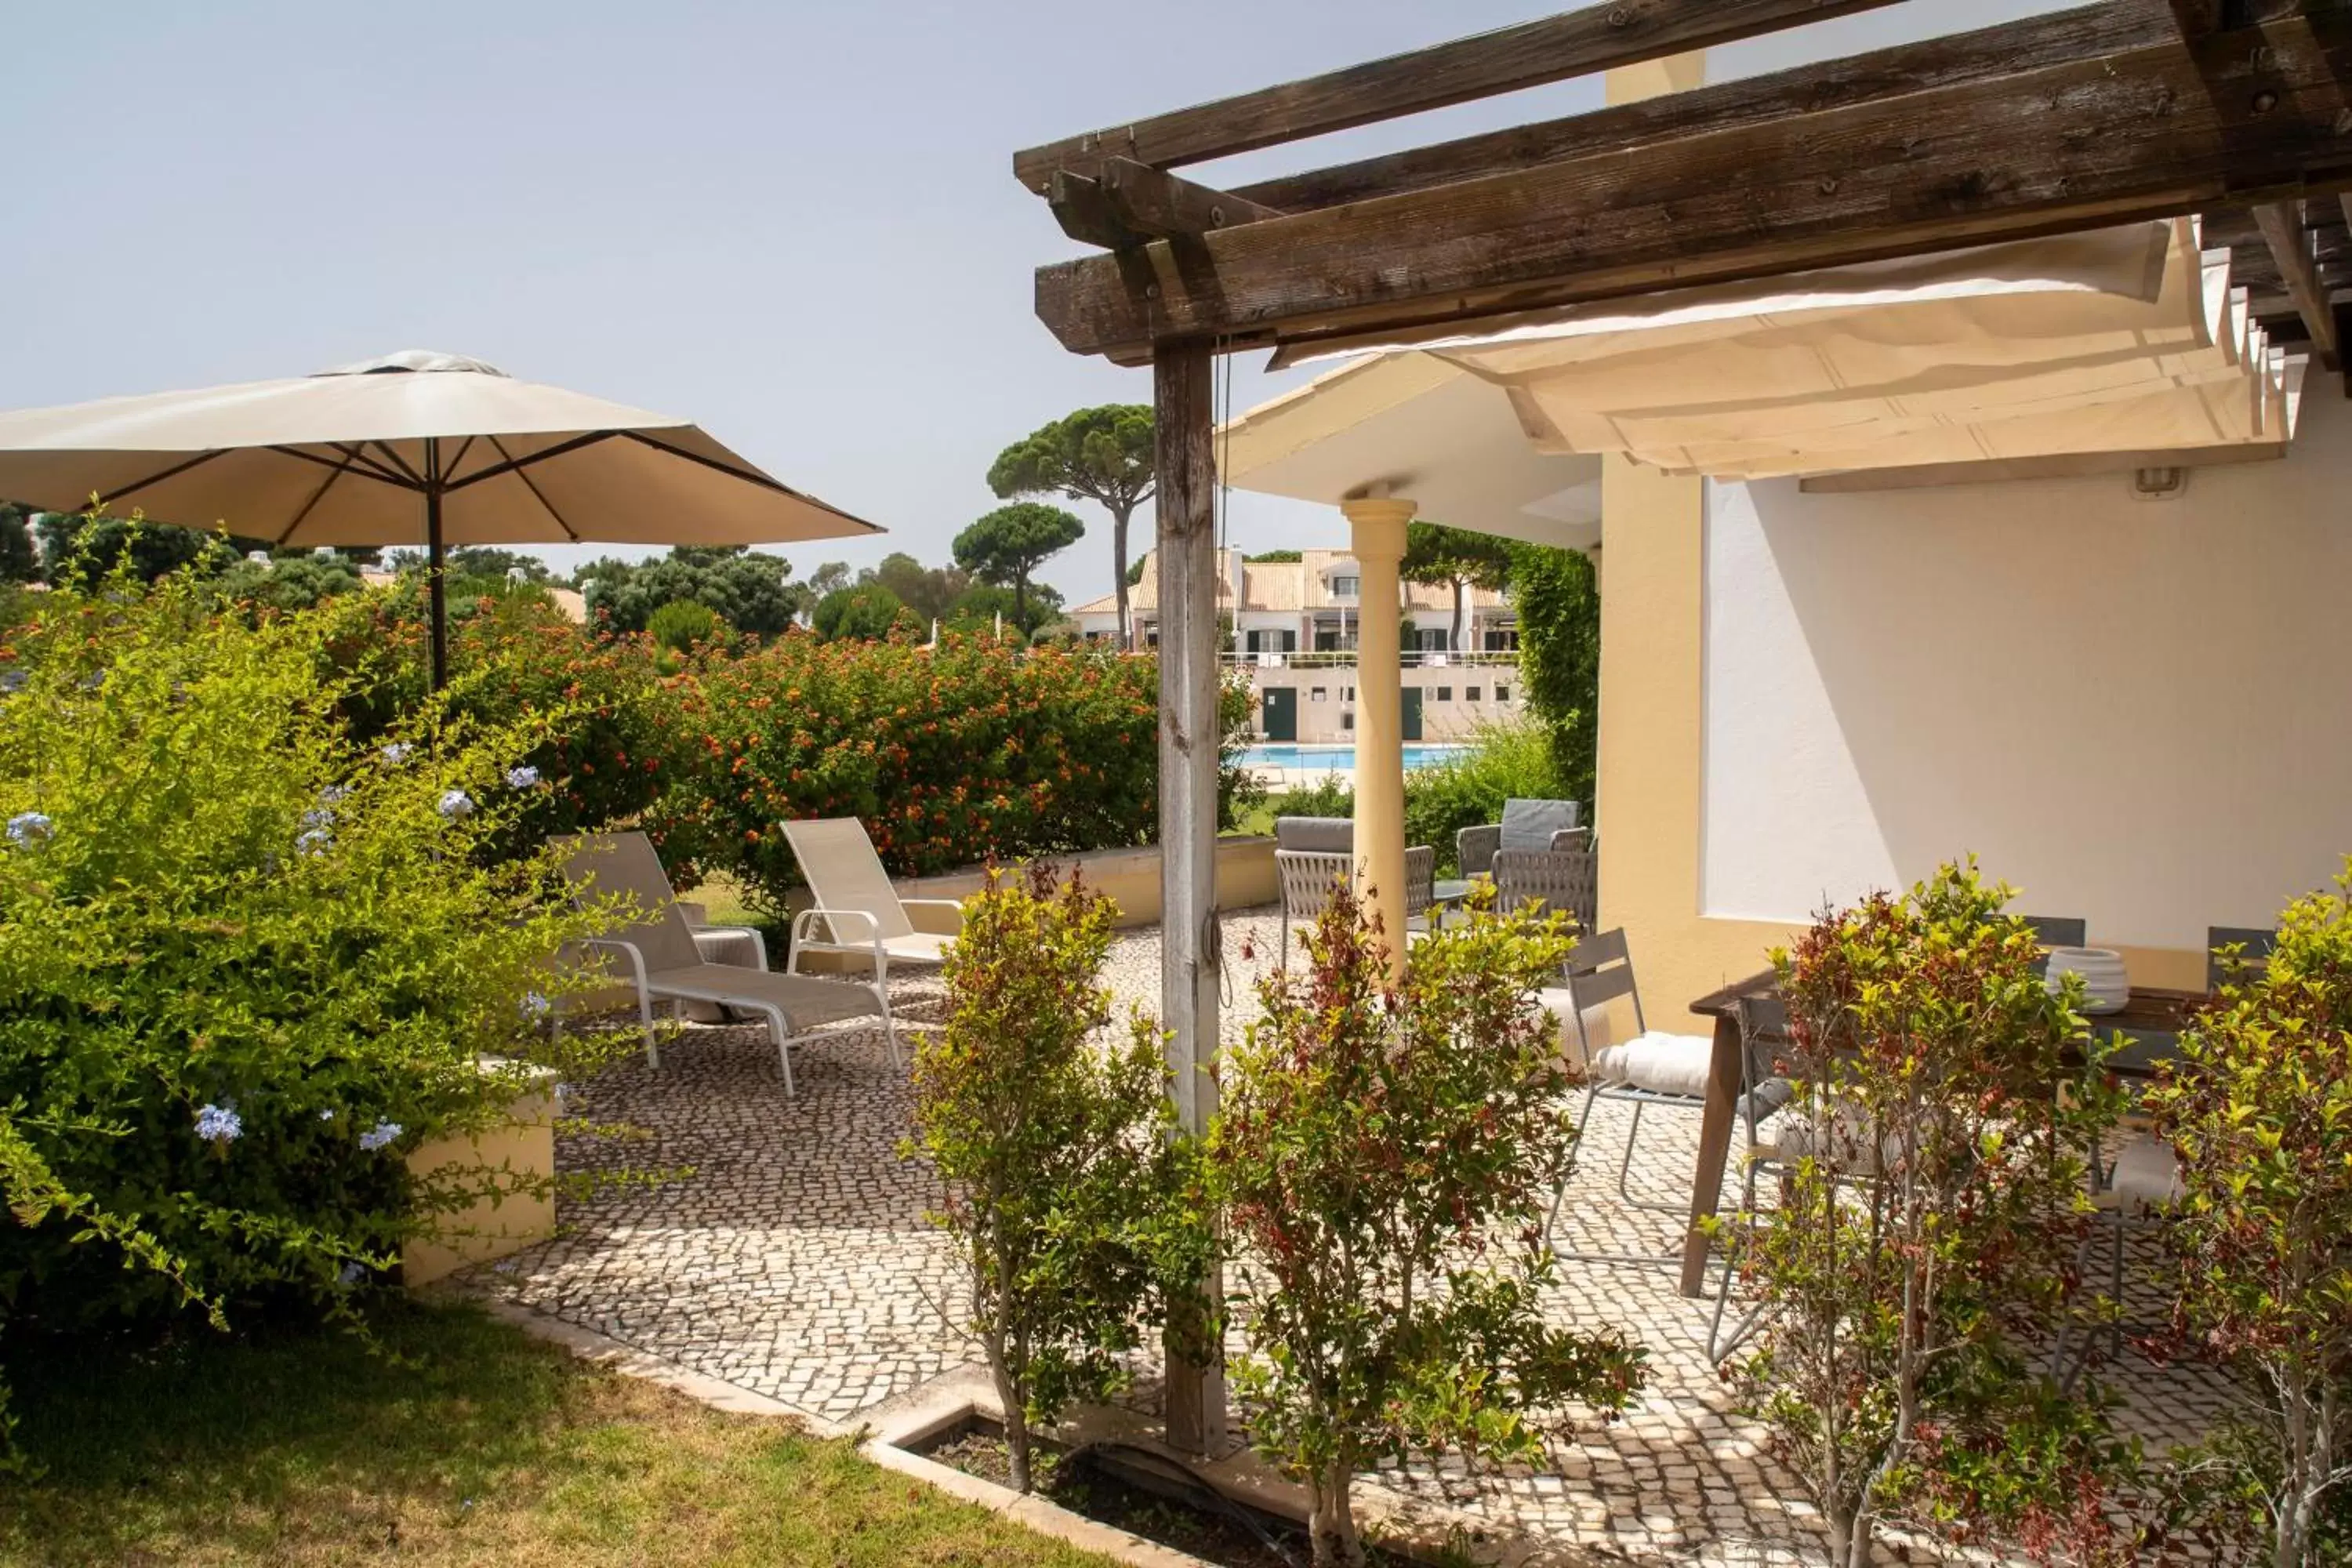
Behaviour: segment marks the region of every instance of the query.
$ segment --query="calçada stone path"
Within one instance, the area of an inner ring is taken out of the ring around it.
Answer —
[[[949,1248],[923,1217],[938,1195],[927,1168],[899,1156],[912,1100],[878,1030],[845,1032],[795,1049],[798,1100],[788,1101],[762,1026],[696,1026],[666,1047],[658,1071],[636,1058],[574,1093],[572,1114],[643,1129],[646,1140],[615,1150],[566,1138],[558,1163],[571,1170],[613,1164],[693,1168],[691,1178],[650,1187],[613,1186],[562,1209],[563,1235],[477,1273],[480,1288],[667,1361],[839,1424],[978,1358],[949,1325],[957,1285]],[[1755,1566],[1824,1563],[1824,1539],[1796,1480],[1766,1453],[1762,1432],[1736,1415],[1705,1350],[1712,1304],[1679,1298],[1668,1269],[1565,1263],[1550,1305],[1563,1321],[1616,1325],[1650,1350],[1649,1386],[1621,1422],[1584,1421],[1556,1447],[1551,1467],[1473,1479],[1456,1464],[1384,1469],[1375,1482],[1405,1499],[1444,1502],[1504,1537],[1557,1546],[1560,1561]],[[1677,1243],[1675,1221],[1620,1202],[1612,1180],[1629,1112],[1602,1101],[1555,1240],[1565,1252],[1660,1254]],[[2192,1436],[2223,1407],[2222,1385],[2200,1368],[2152,1369],[2127,1360],[2109,1372],[2128,1426],[2158,1446]],[[1687,1190],[1697,1118],[1654,1111],[1644,1118],[1633,1173],[1635,1192],[1670,1198]],[[1276,917],[1261,912],[1226,920],[1227,1037],[1255,1011],[1255,980],[1275,963]],[[1157,933],[1137,932],[1116,944],[1109,979],[1125,1005],[1157,1006]],[[938,984],[919,977],[893,987],[900,1005],[918,1017],[937,1016]]]

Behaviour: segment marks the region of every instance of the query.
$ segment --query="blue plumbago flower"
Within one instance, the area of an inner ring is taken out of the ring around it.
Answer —
[[[366,1270],[358,1263],[354,1261],[345,1263],[338,1277],[339,1283],[346,1287],[354,1286],[366,1278]]]
[[[107,677],[105,672],[101,671],[86,676],[79,683],[82,689],[94,691],[101,689],[105,684]]]
[[[394,742],[385,745],[379,750],[379,756],[388,766],[398,767],[405,763],[414,752],[413,744],[405,742]]]
[[[318,806],[305,811],[300,820],[303,827],[307,829],[323,829],[331,826],[335,819],[335,813],[329,806]]]
[[[222,1145],[239,1138],[242,1132],[241,1118],[233,1107],[208,1103],[200,1109],[195,1117],[195,1131],[198,1138]]]
[[[26,846],[47,839],[54,835],[54,824],[51,816],[37,811],[26,811],[8,819],[5,831],[10,843],[19,846]]]
[[[323,805],[330,808],[339,805],[352,794],[348,785],[335,784],[328,786],[321,790],[320,799]]]
[[[296,840],[297,852],[306,857],[324,856],[332,847],[333,841],[331,833],[322,827],[313,827],[300,834]]]
[[[438,803],[437,809],[442,816],[452,820],[461,819],[473,814],[476,808],[474,802],[464,790],[453,788],[443,795]]]
[[[11,669],[0,672],[0,694],[12,694],[22,690],[28,685],[29,678],[24,670]]]
[[[404,1130],[400,1124],[389,1121],[380,1121],[373,1128],[359,1136],[358,1142],[361,1149],[366,1152],[376,1152],[389,1145],[401,1136]]]
[[[530,788],[540,784],[541,775],[537,768],[528,765],[520,765],[508,769],[505,774],[505,781],[509,787],[519,790]]]
[[[551,1000],[544,994],[535,991],[527,994],[519,1003],[519,1010],[525,1020],[533,1021],[544,1018],[551,1013],[552,1006]]]

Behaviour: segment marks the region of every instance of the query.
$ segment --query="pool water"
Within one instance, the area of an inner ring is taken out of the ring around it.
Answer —
[[[1275,743],[1252,746],[1241,755],[1241,765],[1303,771],[1352,771],[1356,763],[1354,746],[1314,745]],[[1403,766],[1408,770],[1433,765],[1454,760],[1465,747],[1449,744],[1407,744],[1402,747]]]

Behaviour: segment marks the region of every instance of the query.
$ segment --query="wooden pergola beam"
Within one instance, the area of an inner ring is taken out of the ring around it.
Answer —
[[[2209,205],[2352,187],[2352,10],[2344,0],[2304,0],[2298,16],[2188,43],[2176,37],[2092,58],[2028,66],[2006,77],[1943,87],[1241,226],[1192,241],[1181,259],[1165,245],[1039,269],[1037,312],[1069,349],[1139,363],[1162,337],[1211,334],[1234,345],[1354,330],[1375,331],[1710,280],[1745,278],[2192,212]]]
[[[2069,10],[1714,86],[1655,97],[1596,111],[1489,132],[1237,187],[1234,194],[1286,212],[1299,212],[1500,174],[1565,158],[1620,151],[1915,92],[2016,75],[2022,61],[2043,66],[2159,44],[2179,35],[2168,0],[2105,0]]]
[[[2317,270],[2310,236],[2305,225],[2301,201],[2264,205],[2254,207],[2253,217],[2279,268],[2283,285],[2302,321],[2322,366],[2333,370],[2340,364],[2334,310]]]
[[[1205,161],[1713,46],[1811,22],[1882,7],[1898,0],[1617,0],[1601,5],[1070,138],[1015,153],[1014,174],[1034,192],[1045,194],[1057,169],[1094,176],[1104,158],[1120,156],[1161,168]]]

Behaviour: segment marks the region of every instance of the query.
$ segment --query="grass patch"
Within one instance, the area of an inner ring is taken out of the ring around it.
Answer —
[[[309,1565],[401,1563],[593,1568],[606,1564],[1041,1565],[1096,1568],[1106,1563],[870,1465],[845,1440],[818,1440],[781,1421],[714,1413],[667,1390],[590,1367],[473,1309],[390,1302],[376,1314],[374,1348],[345,1333],[287,1332],[239,1342],[205,1336],[142,1354],[42,1354],[14,1373],[21,1443],[45,1471],[37,1479],[0,1479],[0,1563]]]

